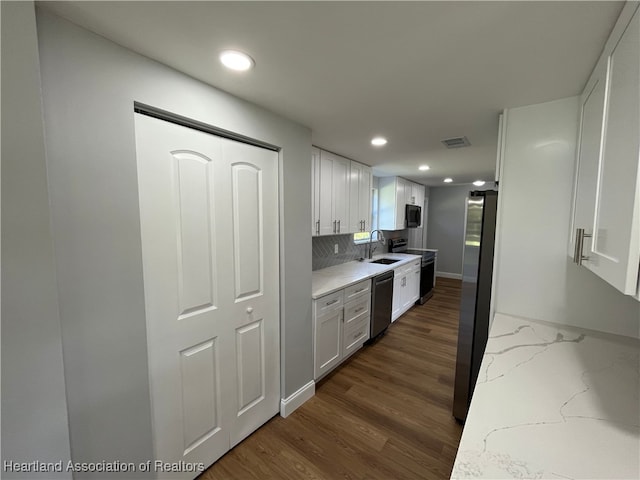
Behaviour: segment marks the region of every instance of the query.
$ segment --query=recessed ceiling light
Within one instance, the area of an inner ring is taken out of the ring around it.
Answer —
[[[442,181],[444,181],[444,183],[449,183],[453,182],[453,179],[451,178],[446,178]]]
[[[371,140],[371,144],[375,146],[382,146],[386,144],[387,144],[387,139],[383,137],[376,137]]]
[[[486,182],[481,180],[477,180],[473,182],[473,185],[478,186],[483,186]]]
[[[220,60],[223,65],[230,69],[238,71],[246,71],[253,67],[255,64],[254,60],[248,55],[242,52],[233,50],[227,50],[220,53]]]
[[[420,167],[419,165],[419,170],[424,171],[428,170],[431,168],[427,165],[421,165]]]

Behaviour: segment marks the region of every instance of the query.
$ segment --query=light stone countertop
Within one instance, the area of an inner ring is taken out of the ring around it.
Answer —
[[[552,479],[640,479],[640,340],[497,314],[493,323],[470,409],[453,469],[451,479],[508,479],[519,478]]]
[[[359,282],[405,265],[413,260],[421,258],[419,255],[414,255],[395,253],[382,254],[374,255],[372,260],[383,258],[397,259],[401,261],[388,265],[370,263],[370,261],[353,261],[318,270],[312,272],[312,299],[316,299]]]

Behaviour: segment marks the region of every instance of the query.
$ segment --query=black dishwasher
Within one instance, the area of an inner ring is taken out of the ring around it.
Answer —
[[[377,276],[373,279],[372,304],[370,335],[370,342],[374,340],[377,336],[382,334],[391,323],[393,290],[394,271],[393,270]]]

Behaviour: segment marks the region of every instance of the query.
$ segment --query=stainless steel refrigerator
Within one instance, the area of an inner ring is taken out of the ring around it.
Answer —
[[[489,325],[496,217],[498,191],[471,191],[467,199],[467,217],[464,239],[463,273],[455,380],[454,389],[453,416],[463,423],[466,418],[487,341]]]

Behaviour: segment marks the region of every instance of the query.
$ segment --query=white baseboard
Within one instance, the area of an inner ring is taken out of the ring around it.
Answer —
[[[304,403],[315,395],[315,382],[312,380],[290,396],[284,399],[281,399],[280,410],[280,415],[286,418]]]
[[[462,280],[462,274],[436,271],[436,277],[438,277],[454,279]]]

